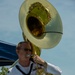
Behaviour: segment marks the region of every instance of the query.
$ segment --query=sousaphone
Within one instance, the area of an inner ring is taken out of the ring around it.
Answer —
[[[62,22],[60,17],[59,14],[55,8],[51,3],[46,0],[25,0],[21,6],[20,9],[19,14],[19,18],[21,29],[22,27],[23,36],[27,36],[25,37],[33,44],[37,47],[40,48],[46,48],[44,49],[48,48],[52,48],[56,46],[60,41],[63,33]]]
[[[26,40],[26,39],[32,43],[34,52],[33,54],[38,54],[39,56],[41,51],[39,50],[42,48],[46,49],[47,48],[52,48],[56,46],[58,46],[56,45],[60,42],[63,32],[62,22],[60,17],[59,14],[55,8],[51,3],[46,0],[25,0],[21,6],[20,9],[19,13],[19,17],[20,25],[22,29],[23,35],[24,40]],[[42,69],[40,69],[38,70],[37,68],[37,75],[53,75],[49,73],[44,73],[46,72]]]

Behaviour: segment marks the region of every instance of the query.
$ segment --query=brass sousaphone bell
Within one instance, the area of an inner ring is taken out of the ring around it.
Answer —
[[[21,26],[23,34],[25,35],[23,36],[27,36],[26,37],[31,43],[40,48],[46,48],[44,49],[48,48],[52,48],[54,47],[60,42],[63,32],[62,24],[61,19],[57,11],[51,3],[46,0],[25,0],[21,6],[20,8],[19,15],[20,26]]]

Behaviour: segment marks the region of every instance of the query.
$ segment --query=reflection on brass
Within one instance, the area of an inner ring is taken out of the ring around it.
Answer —
[[[39,69],[37,69],[37,74],[35,75],[52,75],[54,74],[48,73],[42,68]]]
[[[29,7],[29,11],[27,17],[27,22],[26,20],[27,24],[27,25],[29,29],[29,30],[34,36],[38,37],[42,35],[45,30],[44,26],[50,21],[51,17],[47,10],[45,8],[41,3],[37,2],[35,3],[34,3]]]
[[[45,71],[43,70],[45,69],[37,69],[37,74],[35,75],[46,75]]]
[[[44,21],[43,22],[45,26],[49,21],[50,21],[51,17],[49,13],[46,9],[41,3],[37,2],[33,4],[32,4],[29,9],[29,13],[35,13],[37,18],[37,16],[40,15],[38,16],[42,16],[41,17]],[[37,15],[36,13],[38,13],[38,15]]]
[[[52,75],[54,74],[48,73],[45,74],[48,75]]]

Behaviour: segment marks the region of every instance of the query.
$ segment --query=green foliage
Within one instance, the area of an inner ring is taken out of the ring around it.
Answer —
[[[6,75],[7,71],[8,73],[8,68],[7,68],[3,66],[2,65],[0,75]]]

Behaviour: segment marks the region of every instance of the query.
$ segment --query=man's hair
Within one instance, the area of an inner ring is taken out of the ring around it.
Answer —
[[[19,49],[21,48],[23,43],[29,43],[31,47],[32,51],[33,49],[32,44],[28,41],[21,41],[21,43],[20,41],[16,47],[17,50],[21,50]]]

